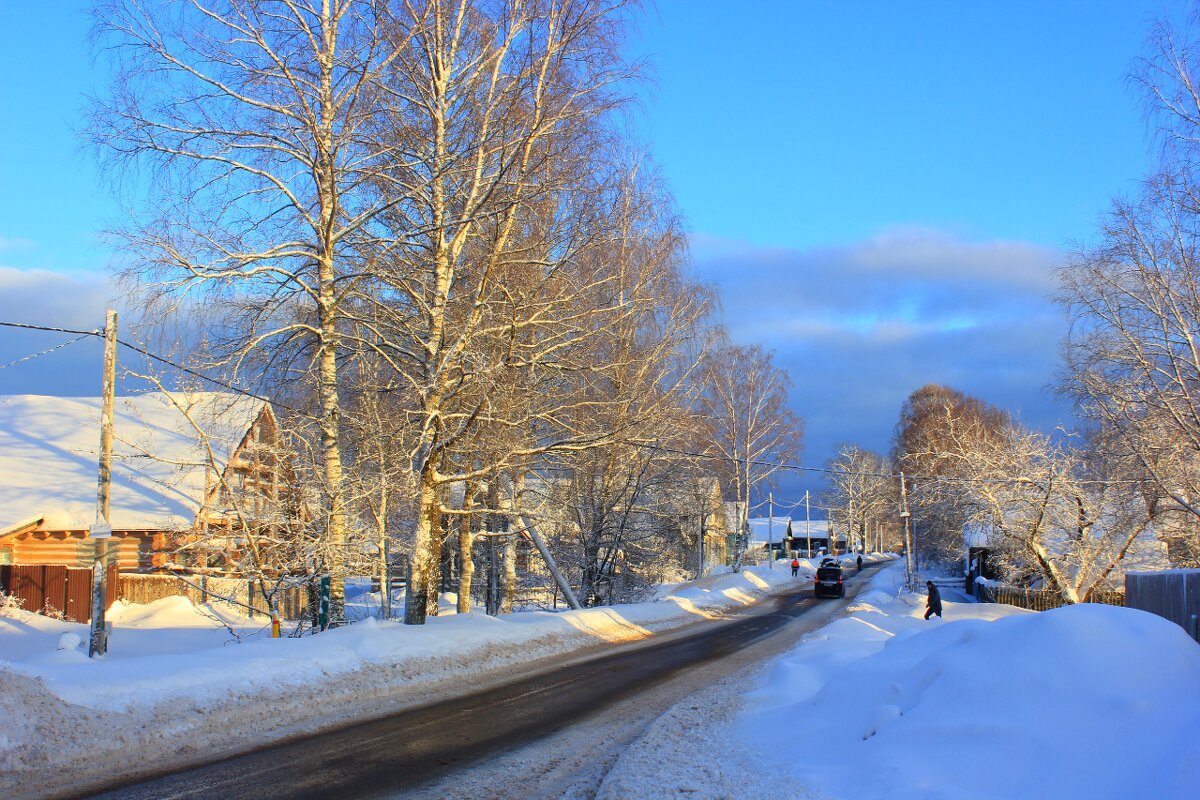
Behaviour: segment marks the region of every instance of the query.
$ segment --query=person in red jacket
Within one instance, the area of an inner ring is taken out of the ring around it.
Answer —
[[[793,577],[797,576],[800,564],[797,558],[793,558],[791,562],[791,574]]]

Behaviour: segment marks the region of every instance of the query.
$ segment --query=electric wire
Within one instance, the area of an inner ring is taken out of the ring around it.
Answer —
[[[4,369],[18,365],[52,353],[62,349],[72,344],[87,338],[89,334],[84,334],[77,337],[41,351],[34,353],[4,364],[0,364],[0,369]]]
[[[162,364],[199,379],[247,397],[269,403],[276,407],[285,409],[301,415],[305,413],[281,401],[263,396],[243,388],[210,376],[175,362],[117,337],[117,344]],[[3,321],[0,321],[0,327],[9,327],[42,331],[80,334],[73,342],[90,336],[104,338],[105,332],[102,328],[89,331],[82,331],[64,328]],[[51,348],[50,352],[57,348]]]

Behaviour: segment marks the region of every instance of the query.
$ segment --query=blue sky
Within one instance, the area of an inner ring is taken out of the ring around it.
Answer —
[[[1136,98],[1123,79],[1160,4],[1134,0],[1058,2],[771,2],[728,3],[664,0],[644,19],[638,51],[652,61],[658,83],[645,107],[645,131],[695,230],[754,244],[798,247],[859,241],[887,226],[910,224],[952,231],[967,237],[1019,239],[1054,246],[1087,232],[1107,197],[1141,174],[1149,151]]]
[[[736,342],[764,344],[793,375],[793,407],[809,421],[805,464],[820,465],[842,440],[885,451],[903,397],[927,381],[948,383],[1020,414],[1025,421],[1047,429],[1069,418],[1069,409],[1046,391],[1054,379],[1062,319],[1046,298],[1054,287],[1052,271],[1072,241],[1086,241],[1112,195],[1133,190],[1154,159],[1137,97],[1125,78],[1153,19],[1173,10],[1163,2],[717,2],[662,0],[643,15],[629,53],[649,60],[654,83],[643,92],[635,122],[669,182],[693,233],[694,274],[720,287],[726,322]],[[0,320],[97,326],[112,292],[102,273],[109,257],[96,235],[118,210],[78,138],[87,93],[104,89],[104,75],[94,71],[87,44],[85,2],[0,0],[7,24],[0,30],[0,109]],[[84,343],[0,372],[0,392],[95,393],[94,345]],[[0,332],[0,364],[56,343],[62,338]],[[785,494],[818,484],[790,478]]]

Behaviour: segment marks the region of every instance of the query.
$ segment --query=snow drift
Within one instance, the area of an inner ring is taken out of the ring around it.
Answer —
[[[913,597],[896,600],[887,588],[861,595],[856,613],[829,626],[772,665],[738,724],[745,748],[785,754],[775,761],[799,783],[831,797],[860,799],[912,797],[924,800],[1015,797],[1079,798],[1190,797],[1200,783],[1200,649],[1177,625],[1141,611],[1101,605],[1076,605],[1036,614],[1000,606],[948,604],[947,621],[921,621]],[[879,575],[882,588],[890,575]]]

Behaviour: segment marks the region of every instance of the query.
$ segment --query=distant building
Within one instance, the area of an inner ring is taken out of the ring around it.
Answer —
[[[791,553],[805,557],[811,543],[811,554],[816,555],[822,551],[829,552],[829,522],[825,520],[811,520],[807,522],[803,519],[777,516],[773,518],[753,518],[749,520],[751,535],[750,550],[760,552],[765,557],[769,541],[773,542],[776,558],[786,557],[790,545]],[[789,546],[788,536],[789,524],[792,538]],[[843,544],[843,539],[839,535],[838,542],[840,548]]]

